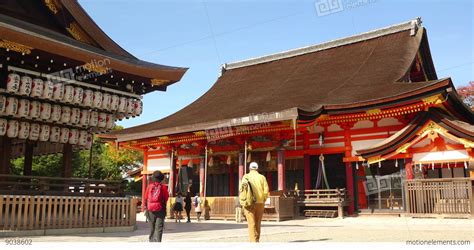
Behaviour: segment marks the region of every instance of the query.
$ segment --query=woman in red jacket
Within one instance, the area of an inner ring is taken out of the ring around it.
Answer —
[[[166,205],[169,197],[168,190],[167,186],[162,183],[164,176],[160,171],[156,171],[152,173],[151,181],[146,190],[145,199],[142,204],[144,204],[145,208],[147,211],[151,228],[149,239],[150,242],[161,242],[164,229],[164,223],[166,215]]]

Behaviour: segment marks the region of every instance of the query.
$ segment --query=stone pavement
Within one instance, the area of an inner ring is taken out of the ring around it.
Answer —
[[[261,242],[404,242],[408,240],[474,240],[474,219],[418,219],[398,217],[349,217],[344,219],[333,219],[307,218],[283,222],[263,222]],[[176,223],[172,221],[166,221],[163,242],[247,242],[247,228],[245,223],[240,224],[230,221],[212,221],[207,221],[187,223]],[[87,234],[71,236],[52,236],[30,237],[36,242],[147,242],[148,226],[145,222],[142,213],[137,217],[138,229],[133,232],[92,234]]]

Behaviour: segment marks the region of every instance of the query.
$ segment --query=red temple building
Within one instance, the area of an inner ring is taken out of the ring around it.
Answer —
[[[473,178],[474,114],[459,97],[450,78],[439,79],[431,56],[427,33],[419,18],[411,21],[333,41],[233,63],[223,64],[221,76],[210,90],[190,105],[161,120],[111,133],[104,137],[114,141],[121,147],[143,151],[145,163],[140,175],[147,176],[157,169],[168,173],[171,193],[190,191],[206,197],[211,204],[211,215],[230,214],[232,209],[218,208],[223,201],[234,202],[226,197],[237,195],[239,181],[247,170],[248,162],[255,161],[259,163],[261,173],[266,176],[272,193],[271,205],[281,214],[293,211],[284,208],[283,197],[295,190],[343,190],[347,214],[384,212],[426,215],[469,215],[473,212],[472,183]]]

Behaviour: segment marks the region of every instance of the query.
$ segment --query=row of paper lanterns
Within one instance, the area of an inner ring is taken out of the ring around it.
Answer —
[[[10,138],[15,138],[34,141],[38,141],[68,144],[77,145],[88,148],[91,147],[93,139],[92,134],[85,130],[71,129],[64,127],[52,126],[45,124],[31,123],[23,121],[0,119],[0,136],[6,136]]]
[[[0,95],[0,116],[9,116],[17,118],[23,118],[31,120],[43,120],[41,121],[84,127],[97,127],[109,130],[115,126],[116,115],[114,114],[95,111],[91,110],[53,104],[46,102],[32,101],[25,99],[18,99],[15,97],[7,97]]]
[[[85,107],[113,112],[121,113],[125,116],[138,116],[142,113],[143,107],[143,103],[138,99],[125,97],[100,91],[94,91],[90,89],[85,89],[81,87],[59,82],[53,82],[48,80],[44,81],[38,78],[33,79],[28,76],[21,76],[14,73],[9,73],[7,82],[6,92],[12,94],[31,97],[65,103]]]

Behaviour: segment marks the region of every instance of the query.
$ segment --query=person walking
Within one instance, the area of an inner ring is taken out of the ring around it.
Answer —
[[[201,206],[201,200],[199,194],[200,193],[196,193],[195,197],[194,198],[193,205],[194,203],[195,210],[197,217],[197,221],[200,222],[200,218],[202,213]]]
[[[177,222],[181,223],[181,220],[183,208],[183,201],[182,194],[183,193],[179,192],[175,200],[174,210],[175,214],[175,222]]]
[[[191,221],[190,214],[192,206],[192,200],[190,196],[190,192],[187,192],[186,196],[184,200],[185,204],[185,209],[187,218],[187,222],[185,223],[190,223]]]
[[[168,190],[167,186],[162,183],[164,176],[160,171],[154,171],[151,178],[151,183],[147,187],[145,193],[144,200],[142,204],[144,204],[145,213],[150,224],[150,229],[149,242],[161,242],[164,229],[164,223],[166,215],[166,205],[169,198]]]
[[[237,196],[235,199],[235,220],[237,223],[241,223],[242,221],[242,206],[241,206],[239,197]]]
[[[249,173],[243,176],[241,185],[239,189],[241,193],[245,191],[246,192],[251,192],[252,199],[251,206],[246,206],[242,205],[245,217],[248,223],[249,237],[250,242],[259,242],[261,233],[261,223],[264,211],[264,204],[269,194],[269,190],[267,181],[265,177],[258,172],[258,165],[256,162],[252,162],[249,167],[250,171]],[[247,201],[245,205],[249,204]]]

